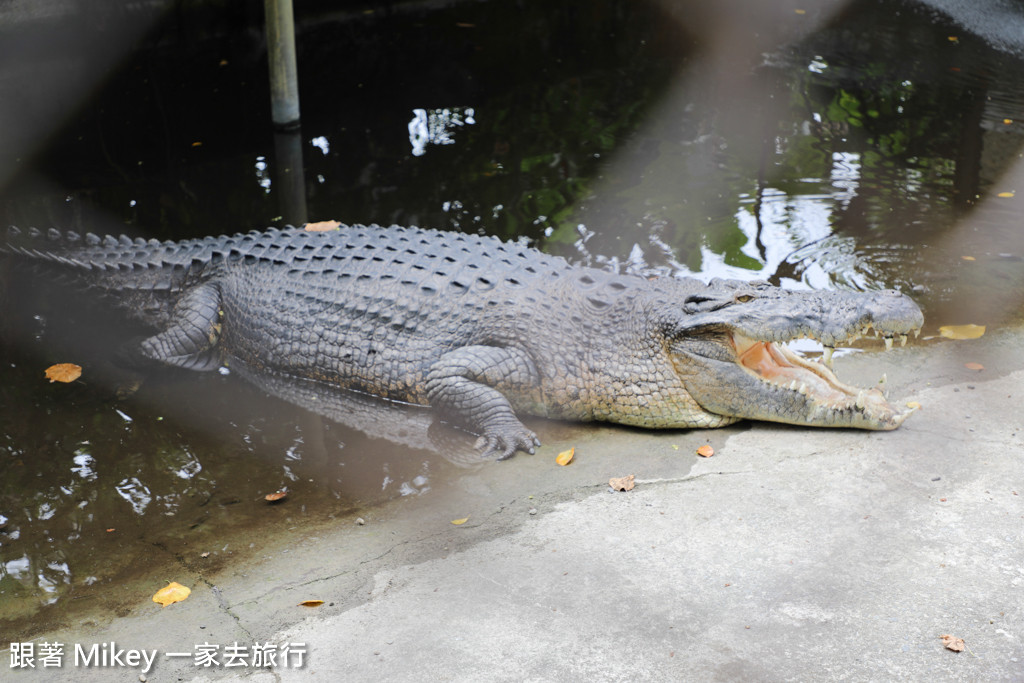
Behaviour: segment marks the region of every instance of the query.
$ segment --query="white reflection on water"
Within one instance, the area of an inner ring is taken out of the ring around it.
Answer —
[[[414,118],[408,124],[409,137],[413,156],[424,156],[428,144],[439,145],[445,145],[454,144],[453,130],[475,123],[475,110],[470,107],[453,107],[455,108],[423,109],[413,109]]]
[[[136,514],[142,515],[152,500],[152,495],[150,490],[136,477],[130,477],[122,480],[115,488],[117,493],[129,503]]]
[[[181,479],[188,480],[193,478],[199,474],[203,469],[202,465],[196,457],[186,449],[184,448],[174,454],[179,462],[175,464],[173,471],[175,475]]]
[[[78,474],[83,480],[92,481],[97,478],[97,474],[94,468],[95,460],[83,447],[79,447],[75,452],[73,459],[75,466],[71,468],[72,472]]]

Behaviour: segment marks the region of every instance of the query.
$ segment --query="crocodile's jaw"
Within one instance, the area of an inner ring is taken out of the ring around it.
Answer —
[[[899,409],[888,402],[878,388],[865,389],[843,383],[824,363],[807,360],[781,343],[753,340],[735,332],[727,332],[711,343],[719,347],[718,352],[711,354],[694,352],[680,345],[674,351],[681,376],[687,391],[708,412],[740,418],[787,423],[806,426],[843,427],[877,430],[895,430],[914,410]],[[687,381],[695,366],[701,367],[701,380]]]

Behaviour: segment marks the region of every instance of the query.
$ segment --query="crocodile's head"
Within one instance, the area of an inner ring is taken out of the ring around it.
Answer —
[[[909,333],[918,333],[923,322],[922,312],[911,299],[896,291],[867,292],[803,291],[784,290],[765,283],[715,280],[704,289],[690,293],[665,323],[666,345],[676,370],[688,393],[704,410],[718,416],[774,421],[802,425],[887,430],[897,428],[912,411],[892,406],[878,388],[863,389],[841,382],[830,368],[832,351],[836,346],[873,333],[884,338],[887,349],[896,341],[904,344]],[[784,343],[799,338],[813,338],[825,346],[822,362],[807,360]]]

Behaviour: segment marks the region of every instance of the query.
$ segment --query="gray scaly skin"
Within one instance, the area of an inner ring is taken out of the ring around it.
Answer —
[[[825,364],[806,360],[780,343],[802,337],[816,338],[830,350],[873,329],[890,340],[918,331],[924,319],[916,304],[899,292],[788,291],[765,283],[675,278],[646,279],[580,267],[524,246],[478,236],[402,227],[345,226],[327,233],[287,229],[173,242],[160,242],[53,233],[28,239],[12,234],[0,250],[57,266],[111,298],[132,317],[159,330],[137,348],[143,357],[197,371],[243,363],[250,371],[311,379],[391,400],[428,405],[481,436],[479,446],[486,456],[504,457],[539,446],[538,437],[521,423],[516,413],[571,420],[605,421],[651,428],[720,427],[746,418],[812,426],[894,429],[910,414],[889,404],[878,389],[860,389],[842,384]]]

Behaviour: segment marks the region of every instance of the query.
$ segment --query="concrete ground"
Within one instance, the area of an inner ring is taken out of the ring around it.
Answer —
[[[546,445],[536,454],[469,470],[426,496],[404,498],[332,526],[268,534],[259,556],[210,578],[195,573],[174,578],[194,588],[189,600],[164,608],[141,605],[122,618],[98,615],[74,629],[34,639],[67,643],[62,669],[0,672],[14,680],[140,680],[141,667],[73,667],[71,645],[157,650],[156,665],[141,676],[148,681],[254,680],[411,681],[925,680],[1024,681],[1024,366],[1024,332],[1010,331],[965,341],[837,358],[839,376],[868,385],[886,371],[892,394],[921,402],[922,409],[895,432],[832,431],[746,424],[722,430],[660,433],[610,427],[535,423]],[[280,658],[275,670],[226,666],[225,648],[237,643],[252,661],[252,643],[272,643]],[[219,647],[221,666],[205,668],[166,653],[192,653],[204,643]],[[302,669],[280,666],[286,644],[306,652]],[[608,478],[635,474],[633,491],[611,492]],[[574,444],[577,458],[566,468],[554,464],[555,453]],[[943,634],[964,639],[963,652],[944,648]],[[705,442],[715,447],[713,458],[694,455]],[[297,605],[307,598],[326,601],[317,608]]]

